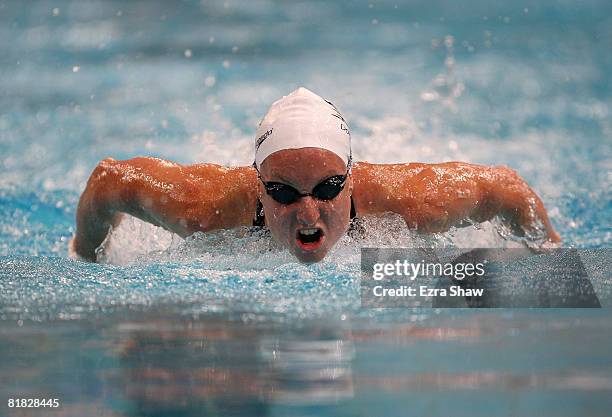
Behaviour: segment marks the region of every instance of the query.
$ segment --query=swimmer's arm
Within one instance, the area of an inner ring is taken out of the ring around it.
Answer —
[[[185,237],[195,232],[234,228],[243,225],[251,225],[256,208],[256,173],[251,167],[227,168],[213,164],[201,164],[186,166],[154,158],[136,158],[124,161],[118,161],[108,158],[99,163],[91,175],[79,202],[76,221],[77,228],[71,249],[86,260],[95,261],[96,257],[95,251],[103,242],[111,228],[119,224],[123,212]]]
[[[393,212],[402,215],[408,226],[423,232],[443,232],[454,226],[462,226],[468,224],[466,220],[481,222],[500,216],[512,229],[514,233],[520,236],[536,237],[541,229],[547,239],[553,242],[559,242],[560,238],[551,225],[545,208],[540,198],[517,173],[507,167],[488,167],[456,162],[438,164],[357,164],[354,170],[355,192],[356,196],[355,203],[358,214]]]

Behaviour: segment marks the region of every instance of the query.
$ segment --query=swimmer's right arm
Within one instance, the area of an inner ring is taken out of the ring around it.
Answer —
[[[107,158],[99,163],[92,173],[78,204],[76,220],[77,229],[71,245],[75,253],[89,261],[96,261],[96,250],[103,242],[111,229],[119,224],[123,212],[185,237],[197,231],[207,231],[232,228],[252,224],[256,206],[257,177],[253,167],[227,168],[213,164],[199,164],[186,166],[155,158],[138,158],[122,161]]]

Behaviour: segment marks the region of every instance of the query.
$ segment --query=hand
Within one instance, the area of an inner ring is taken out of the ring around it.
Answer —
[[[506,167],[494,167],[496,180],[489,186],[489,196],[500,208],[500,213],[503,219],[510,225],[517,236],[525,236],[532,240],[545,240],[552,243],[562,242],[560,236],[554,229],[550,221],[546,210],[540,198],[516,172]]]

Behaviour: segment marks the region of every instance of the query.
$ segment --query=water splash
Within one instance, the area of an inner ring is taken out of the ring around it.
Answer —
[[[98,262],[117,265],[144,264],[155,262],[203,262],[212,269],[244,271],[270,269],[287,263],[296,264],[296,258],[276,243],[267,229],[246,227],[205,233],[197,233],[184,240],[177,235],[130,216],[126,215],[117,228],[113,230],[98,252]],[[359,220],[359,228],[362,232],[347,234],[339,240],[326,258],[329,262],[351,268],[359,267],[360,247],[430,247],[434,248],[451,247],[463,248],[484,247],[524,247],[528,238],[510,238],[510,230],[498,219],[483,223],[471,223],[468,227],[452,228],[449,232],[426,235],[408,229],[402,217],[393,213],[377,217],[367,217]]]

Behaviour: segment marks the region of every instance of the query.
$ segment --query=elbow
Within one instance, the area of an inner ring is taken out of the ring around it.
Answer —
[[[509,167],[505,166],[498,166],[493,168],[494,175],[493,176],[497,182],[508,185],[519,186],[525,186],[527,185],[524,179],[513,169]]]
[[[503,205],[508,198],[524,195],[530,191],[529,187],[522,177],[514,170],[506,166],[496,166],[489,169],[486,175],[481,182],[481,188],[483,196],[483,201],[484,205],[494,207]]]
[[[119,162],[112,158],[105,158],[95,167],[87,183],[86,188],[81,198],[81,202],[89,206],[90,210],[98,212],[107,212],[112,211],[113,201],[119,200],[117,194],[119,191],[117,184],[118,164]]]
[[[100,188],[105,183],[107,179],[116,169],[117,161],[112,158],[105,158],[98,163],[92,172],[87,182],[85,192]]]
[[[95,168],[91,175],[90,179],[97,180],[103,179],[116,170],[117,164],[119,162],[112,158],[108,157],[100,161]]]

